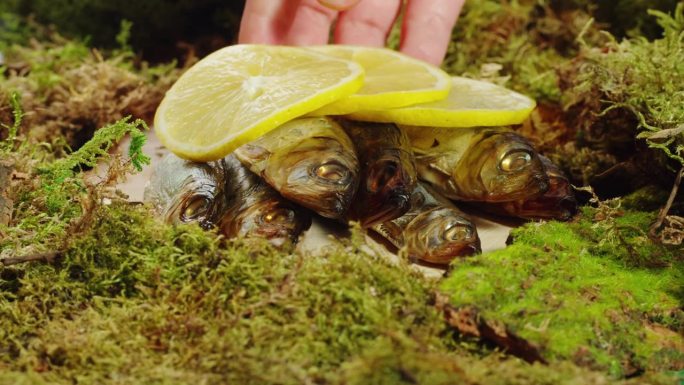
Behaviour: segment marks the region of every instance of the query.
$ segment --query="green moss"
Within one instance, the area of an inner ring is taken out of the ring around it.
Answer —
[[[78,148],[88,140],[98,128],[129,115],[150,122],[157,106],[166,91],[183,70],[176,68],[176,62],[152,67],[136,58],[127,42],[130,24],[123,22],[117,41],[119,47],[113,50],[92,50],[84,40],[69,40],[51,30],[27,21],[21,21],[37,32],[30,42],[15,42],[9,41],[0,43],[4,67],[0,67],[0,124],[11,126],[13,120],[10,96],[19,93],[23,109],[29,112],[24,118],[24,123],[19,131],[19,139],[35,143],[44,142],[52,146],[51,152],[55,154]],[[0,140],[7,135],[6,130],[0,129]],[[23,35],[21,28],[16,26],[18,34]]]
[[[684,96],[681,92],[681,86],[684,82],[684,51],[681,47],[684,43],[684,4],[680,4],[671,16],[661,12],[650,12],[665,31],[661,38],[651,41],[641,37],[627,39],[621,42],[613,41],[598,47],[586,46],[582,53],[583,60],[579,62],[577,75],[572,87],[564,96],[566,106],[581,106],[582,112],[579,116],[585,137],[604,146],[609,145],[611,141],[604,140],[605,136],[630,139],[637,136],[645,139],[650,146],[661,150],[672,159],[684,166]],[[630,114],[635,123],[619,124],[627,121],[621,111]]]
[[[575,39],[584,29],[590,17],[588,13],[578,9],[572,9],[558,13],[553,11],[548,1],[529,2],[525,1],[504,2],[489,0],[468,1],[453,33],[452,38],[443,67],[450,73],[491,80],[527,94],[541,102],[558,103],[561,97],[560,82],[558,69],[573,58],[578,49]],[[585,31],[586,38],[593,41],[598,38],[595,27]]]
[[[97,200],[97,186],[87,184],[79,171],[83,168],[95,167],[99,162],[109,161],[109,149],[126,135],[130,134],[134,138],[129,149],[129,160],[125,163],[120,164],[120,173],[126,173],[128,164],[139,170],[143,164],[149,163],[149,158],[141,152],[145,137],[140,130],[147,128],[143,121],[130,122],[130,117],[95,131],[94,137],[78,150],[61,159],[43,165],[30,157],[41,154],[34,149],[42,147],[25,145],[15,152],[10,150],[6,156],[11,156],[28,169],[23,170],[28,173],[24,183],[14,187],[15,204],[12,222],[8,225],[0,225],[0,233],[5,235],[0,241],[0,250],[11,253],[15,256],[25,254],[59,251],[67,239],[70,232],[74,232],[85,213],[93,209],[93,200]]]
[[[597,8],[595,13],[598,20],[602,22],[609,22],[609,29],[612,34],[621,37],[628,35],[633,36],[644,36],[651,39],[656,38],[662,33],[662,29],[647,13],[648,10],[660,10],[666,12],[673,12],[679,0],[622,0],[614,1],[603,0],[598,2]]]
[[[538,366],[495,355],[479,359],[453,343],[440,314],[429,304],[434,284],[403,264],[395,265],[361,252],[352,245],[342,245],[319,257],[283,254],[272,249],[266,242],[250,241],[227,242],[194,226],[164,226],[151,217],[145,207],[118,203],[98,209],[94,226],[70,245],[56,265],[34,264],[3,268],[0,275],[0,338],[7,343],[0,346],[0,363],[3,373],[0,383],[190,383],[244,383],[283,384],[309,382],[328,384],[479,384],[570,384],[579,381],[608,381],[601,374],[566,363]],[[667,383],[652,376],[641,378],[641,383]]]
[[[605,208],[601,210],[586,208],[580,220],[569,224],[554,222],[527,225],[513,231],[514,243],[506,249],[486,254],[481,257],[455,262],[453,274],[441,285],[456,306],[472,305],[478,307],[485,318],[503,321],[517,334],[538,345],[548,359],[567,359],[612,371],[618,376],[634,367],[643,368],[674,369],[683,357],[681,330],[683,320],[681,283],[684,279],[684,250],[654,243],[644,236],[654,216],[648,213],[624,211],[612,211],[613,217],[606,217]]]
[[[176,44],[180,41],[197,41],[198,51],[215,50],[236,40],[239,22],[244,0],[229,1],[215,0],[152,0],[144,1],[124,0],[114,3],[107,0],[12,0],[5,6],[7,11],[19,13],[23,16],[34,15],[38,21],[47,25],[56,25],[60,31],[71,38],[80,39],[88,39],[97,47],[115,48],[115,38],[119,31],[119,23],[123,20],[130,20],[133,24],[131,31],[131,44],[134,49],[153,59],[170,60],[180,53]]]

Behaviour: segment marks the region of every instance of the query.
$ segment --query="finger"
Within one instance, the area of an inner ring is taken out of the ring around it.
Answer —
[[[320,4],[317,0],[300,0],[293,18],[286,39],[286,44],[297,45],[318,45],[327,44],[329,39],[330,29],[333,21],[337,16],[337,12]]]
[[[465,0],[409,0],[402,30],[402,41],[399,49],[404,53],[437,65],[441,64],[447,49],[450,39],[452,30]]]
[[[363,0],[354,7],[340,14],[336,27],[334,39],[337,44],[348,44],[374,46],[381,47],[385,46],[387,36],[395,20],[401,5],[401,0]]]
[[[238,43],[271,44],[280,44],[285,42],[285,38],[289,27],[289,21],[293,16],[298,4],[298,0],[247,0],[246,2],[241,21],[238,39]]]
[[[346,10],[352,7],[357,4],[360,0],[317,0],[320,4],[325,6],[334,10],[341,11]]]

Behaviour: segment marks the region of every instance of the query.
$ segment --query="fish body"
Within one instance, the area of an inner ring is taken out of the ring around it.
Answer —
[[[415,156],[419,178],[428,183],[441,194],[453,200],[484,202],[498,202],[518,200],[537,195],[547,190],[550,184],[540,157],[529,142],[522,136],[509,130],[494,128],[441,128],[406,126],[405,128],[410,139]]]
[[[400,217],[410,209],[410,198],[417,182],[415,162],[408,137],[403,129],[394,124],[360,122],[344,120],[340,123],[354,143],[360,164],[360,181],[357,194],[352,205],[352,213],[353,219],[359,220],[363,227],[367,227]]]
[[[145,192],[145,201],[151,203],[167,223],[185,223],[196,222],[205,229],[217,227],[222,234],[229,238],[242,237],[259,237],[268,239],[273,245],[280,246],[295,240],[310,223],[310,219],[306,211],[285,200],[274,190],[240,163],[234,156],[230,155],[218,161],[207,163],[198,163],[185,160],[169,153],[157,166]]]
[[[446,265],[457,257],[476,254],[481,251],[480,242],[475,224],[462,212],[451,203],[437,194],[428,187],[418,182],[412,194],[411,208],[404,216],[374,226],[371,228],[400,249],[405,248],[409,258],[435,264]]]
[[[572,218],[577,211],[577,201],[574,194],[572,186],[566,175],[554,164],[547,157],[541,156],[549,181],[549,189],[542,194],[525,199],[507,202],[489,203],[480,206],[487,211],[497,214],[517,217],[534,220],[557,220],[566,221]]]
[[[312,210],[325,217],[341,220],[347,212],[357,188],[359,179],[359,163],[351,140],[337,122],[327,117],[314,118],[300,118],[286,123],[258,139],[239,148],[235,152],[236,157],[253,172],[260,176],[284,197]]]

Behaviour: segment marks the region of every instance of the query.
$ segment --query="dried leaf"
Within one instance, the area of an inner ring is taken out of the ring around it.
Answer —
[[[684,123],[675,128],[668,129],[664,129],[653,133],[649,135],[644,133],[646,138],[650,140],[663,139],[668,139],[673,138],[680,134],[684,133]]]

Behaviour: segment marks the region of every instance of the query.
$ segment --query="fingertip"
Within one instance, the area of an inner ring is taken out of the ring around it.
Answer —
[[[315,0],[301,0],[299,5],[296,10],[291,24],[285,40],[287,44],[296,45],[318,45],[327,44],[329,40],[330,30],[333,21],[337,16],[337,12],[321,5]]]
[[[347,11],[340,14],[335,30],[334,37],[335,43],[340,44],[360,45],[378,47],[385,47],[386,39],[399,11],[401,4],[401,0],[364,0],[355,7]]]
[[[451,33],[465,0],[409,0],[402,28],[400,48],[402,52],[435,65],[439,66],[444,59],[451,37]]]
[[[294,8],[289,0],[247,0],[243,12],[240,23],[238,37],[238,43],[243,44],[249,43],[256,44],[278,44],[283,42],[282,40],[290,20],[294,12]]]

